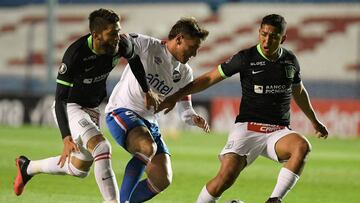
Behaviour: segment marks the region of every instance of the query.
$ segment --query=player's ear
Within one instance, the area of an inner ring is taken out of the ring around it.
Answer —
[[[94,31],[91,33],[93,40],[98,40],[99,38],[99,34],[96,32]]]
[[[281,40],[281,44],[283,44],[284,40],[285,41],[287,37],[286,33],[285,35],[283,35]]]
[[[182,34],[178,34],[176,37],[176,44],[179,45],[181,44],[183,37],[183,35]]]

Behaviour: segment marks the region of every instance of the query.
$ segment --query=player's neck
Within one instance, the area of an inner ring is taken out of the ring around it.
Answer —
[[[165,45],[168,51],[172,56],[175,60],[179,61],[176,57],[176,53],[175,49],[176,51],[175,46],[177,45],[173,43],[175,43],[175,41],[172,41],[170,40],[166,42]]]
[[[281,55],[281,47],[279,47],[277,51],[273,54],[268,56],[265,56],[271,61],[275,61],[279,59]]]

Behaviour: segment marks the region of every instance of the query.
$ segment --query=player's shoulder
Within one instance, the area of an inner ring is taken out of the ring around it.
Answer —
[[[85,35],[81,37],[75,41],[69,46],[67,50],[76,51],[80,50],[87,46],[88,42],[88,38],[90,37],[90,34],[86,34],[88,35]]]
[[[290,50],[284,47],[281,47],[283,51],[283,54],[287,57],[297,58],[296,57],[296,56],[293,51]]]
[[[181,67],[180,69],[182,73],[183,76],[184,74],[184,76],[192,78],[193,76],[193,70],[189,64],[188,63],[184,64],[181,64],[180,62],[180,67]]]
[[[256,56],[257,50],[256,46],[250,46],[252,47],[248,47],[240,50],[236,53],[235,53],[233,57],[238,58],[245,59],[250,58]]]
[[[83,53],[85,53],[85,50],[88,49],[88,39],[90,36],[90,34],[88,34],[86,35],[81,37],[75,41],[71,44],[70,45],[66,50],[64,54],[64,59],[70,59],[74,60]]]
[[[148,41],[154,43],[161,43],[161,40],[157,39],[157,38],[149,36],[144,34],[134,33],[129,33],[129,35],[133,40],[140,41]]]

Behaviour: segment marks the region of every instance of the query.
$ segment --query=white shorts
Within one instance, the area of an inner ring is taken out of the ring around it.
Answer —
[[[224,155],[228,153],[235,153],[246,157],[248,167],[259,155],[261,155],[277,162],[280,162],[275,151],[275,145],[277,141],[286,135],[296,132],[291,130],[288,127],[284,126],[266,124],[251,122],[242,122],[234,124],[232,129],[229,134],[227,143],[223,149],[220,154],[220,158]]]
[[[89,151],[88,151],[86,146],[88,141],[93,137],[97,135],[101,134],[99,126],[100,112],[98,108],[86,108],[79,105],[75,103],[67,103],[67,113],[69,125],[70,130],[72,138],[79,148],[81,152],[73,152],[72,155],[82,160],[87,161],[91,161],[94,159]],[[53,106],[53,115],[55,119],[56,123],[57,123],[54,105]]]

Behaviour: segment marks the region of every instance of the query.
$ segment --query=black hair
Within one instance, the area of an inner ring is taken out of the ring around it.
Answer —
[[[279,33],[284,33],[286,29],[286,24],[287,24],[283,16],[276,14],[271,14],[264,17],[263,18],[261,23],[261,27],[266,24],[267,25],[271,25],[277,28]]]
[[[119,21],[120,21],[120,17],[113,11],[109,9],[100,8],[100,9],[93,11],[89,16],[89,26],[90,32],[100,32],[106,29],[106,27],[110,24],[114,24]]]
[[[201,40],[205,40],[209,33],[210,32],[204,29],[205,28],[200,27],[196,19],[192,17],[185,17],[187,18],[182,18],[175,23],[175,25],[173,25],[168,35],[168,39],[170,40],[175,38],[178,34],[182,33],[191,37],[197,37],[201,39]]]

